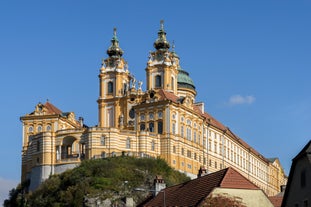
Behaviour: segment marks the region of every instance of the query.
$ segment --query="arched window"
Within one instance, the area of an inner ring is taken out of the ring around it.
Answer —
[[[131,142],[130,138],[127,138],[126,143],[126,149],[130,149],[131,147]]]
[[[156,88],[160,88],[162,86],[162,82],[161,77],[160,75],[156,75],[155,78],[155,86]]]
[[[112,94],[113,92],[113,82],[111,81],[109,81],[108,84],[107,88],[108,86],[108,94]]]

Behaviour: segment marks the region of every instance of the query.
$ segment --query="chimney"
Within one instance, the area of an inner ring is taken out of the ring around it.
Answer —
[[[207,171],[204,166],[201,166],[198,172],[198,176],[197,174],[198,178],[207,174]]]
[[[161,191],[166,188],[166,184],[163,179],[162,176],[157,175],[155,179],[154,180],[154,195],[155,193],[154,197],[155,196]]]
[[[203,115],[204,111],[204,103],[202,102],[198,102],[194,104],[200,109],[200,110]]]

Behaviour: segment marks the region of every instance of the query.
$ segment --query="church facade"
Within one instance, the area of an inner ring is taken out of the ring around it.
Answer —
[[[110,46],[107,51],[108,56],[103,62],[99,72],[98,125],[89,127],[83,123],[83,118],[76,119],[74,112],[63,112],[55,106],[49,102],[37,104],[34,111],[21,117],[23,128],[22,161],[22,181],[30,180],[30,190],[35,189],[43,180],[56,173],[60,173],[76,166],[84,159],[95,159],[115,156],[158,157],[165,159],[170,166],[191,176],[195,177],[200,169],[205,169],[208,173],[229,167],[233,167],[263,190],[269,195],[276,195],[280,190],[280,186],[286,184],[286,177],[278,159],[267,159],[204,110],[204,103],[195,101],[197,92],[193,81],[185,70],[180,66],[180,59],[167,39],[162,21],[154,45],[154,51],[150,52],[146,68],[146,90],[142,90],[142,82],[135,79],[128,69],[127,62],[122,56],[124,51],[120,47],[115,28]]]

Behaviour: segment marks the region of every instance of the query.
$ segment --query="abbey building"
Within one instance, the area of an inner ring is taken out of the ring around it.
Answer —
[[[41,182],[52,174],[59,173],[76,166],[84,159],[94,159],[114,156],[157,157],[163,158],[175,169],[186,173],[190,176],[196,176],[199,170],[203,169],[210,173],[231,166],[262,189],[269,195],[274,195],[280,191],[280,186],[286,184],[286,176],[277,158],[271,159],[266,158],[242,140],[227,127],[205,112],[204,103],[195,101],[197,92],[193,81],[180,64],[180,58],[171,46],[166,36],[163,23],[161,22],[157,38],[154,43],[154,51],[150,52],[149,59],[146,65],[146,91],[142,87],[142,81],[137,81],[128,69],[127,61],[122,57],[123,53],[115,30],[107,53],[108,57],[104,60],[99,70],[98,126],[87,127],[83,122],[83,118],[76,119],[74,112],[64,112],[59,109],[49,102],[38,104],[33,112],[21,117],[23,128],[22,159],[22,181],[30,179],[30,190],[35,189]]]

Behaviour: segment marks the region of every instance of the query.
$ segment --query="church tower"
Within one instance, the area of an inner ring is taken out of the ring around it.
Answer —
[[[175,53],[169,51],[170,45],[166,38],[166,33],[164,29],[164,22],[165,21],[161,20],[160,25],[160,29],[158,32],[158,37],[154,43],[154,47],[157,51],[150,52],[149,58],[146,69],[147,89],[148,91],[155,90],[163,89],[167,91],[174,92],[172,93],[177,94],[177,80],[179,60],[175,55]]]
[[[101,69],[100,67],[99,82],[100,87],[99,94],[98,104],[99,114],[99,127],[118,127],[118,124],[123,117],[124,116],[120,109],[120,101],[122,97],[126,96],[127,92],[129,89],[132,78],[128,69],[128,65],[126,61],[122,58],[123,52],[119,45],[119,41],[116,34],[116,28],[114,28],[113,35],[111,42],[111,46],[108,48],[107,53],[109,57],[103,61]]]

